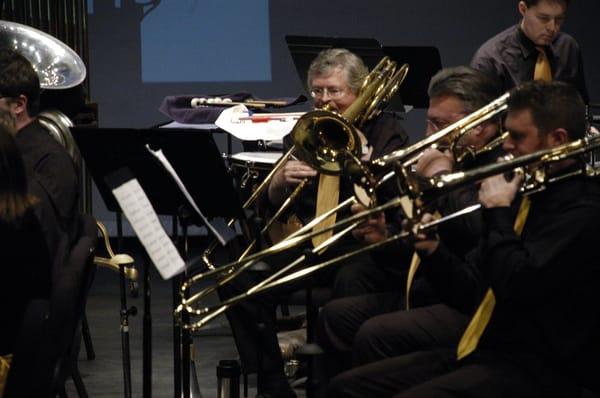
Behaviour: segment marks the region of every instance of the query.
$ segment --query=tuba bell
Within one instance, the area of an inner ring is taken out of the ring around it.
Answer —
[[[40,79],[40,85],[42,89],[66,89],[74,87],[82,83],[86,76],[86,67],[82,60],[73,50],[56,38],[46,33],[28,26],[13,22],[0,20],[0,49],[10,49],[22,55],[29,60]]]

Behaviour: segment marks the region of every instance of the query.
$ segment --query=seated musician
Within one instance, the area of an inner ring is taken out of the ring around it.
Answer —
[[[479,190],[484,226],[480,243],[464,260],[452,254],[446,243],[434,234],[417,234],[415,246],[421,256],[426,277],[447,304],[479,316],[472,319],[457,347],[429,349],[369,364],[338,375],[330,384],[327,397],[454,397],[458,396],[495,397],[580,397],[582,386],[598,391],[597,358],[600,351],[597,340],[600,322],[597,304],[600,285],[600,252],[594,249],[596,238],[600,232],[600,188],[596,181],[575,172],[582,167],[581,158],[569,158],[552,163],[547,170],[550,177],[571,175],[546,185],[546,189],[523,196],[518,193],[523,179],[517,174],[510,179],[502,174],[484,179]],[[583,101],[575,88],[564,82],[535,82],[523,83],[508,101],[508,113],[505,125],[510,134],[503,148],[515,156],[527,155],[539,150],[553,148],[583,137],[586,127]],[[422,221],[427,222],[432,216],[425,215]]]
[[[37,181],[51,201],[61,228],[69,236],[70,244],[75,242],[77,231],[77,222],[79,211],[79,187],[78,172],[72,160],[64,148],[52,138],[36,118],[39,109],[40,93],[40,84],[39,79],[30,62],[21,55],[11,50],[0,50],[0,108],[10,111],[15,118],[17,131],[16,141],[23,158],[27,172],[31,179]]]
[[[405,311],[405,284],[397,285],[395,292],[385,292],[338,299],[327,303],[320,313],[317,341],[325,351],[323,371],[324,380],[345,369],[391,355],[397,355],[423,347],[438,346],[456,343],[466,323],[466,316],[439,302],[439,298],[418,273],[411,290],[410,303],[413,310]],[[500,94],[497,85],[487,76],[468,67],[460,66],[441,70],[431,79],[428,91],[430,101],[427,113],[426,136],[430,136],[493,101]],[[416,167],[417,176],[430,177],[459,168],[464,170],[492,162],[503,152],[500,147],[482,153],[482,148],[498,137],[498,123],[495,118],[482,123],[460,139],[459,145],[479,154],[473,158],[467,158],[459,164],[454,164],[453,156],[447,151],[432,149],[425,150]],[[478,213],[451,221],[440,227],[439,235],[449,241],[454,253],[462,257],[477,244],[481,231],[481,221]],[[383,213],[373,217],[353,231],[356,238],[367,243],[372,243],[384,240],[401,220],[392,219],[388,225]],[[436,209],[444,216],[477,202],[477,188],[472,186],[447,195],[436,203]],[[401,267],[407,268],[410,261],[403,261],[405,251],[413,252],[406,244],[398,244],[381,251],[378,256]],[[364,209],[357,205],[353,210],[357,212]]]
[[[283,363],[276,335],[275,310],[279,296],[275,294],[265,294],[256,299],[240,304],[227,312],[244,368],[250,372],[256,369],[257,351],[261,353],[263,389],[266,395],[281,397],[295,396],[283,372]],[[345,49],[330,49],[320,53],[311,65],[308,74],[308,86],[318,108],[328,104],[335,111],[342,113],[356,100],[363,80],[367,74],[367,69],[360,58]],[[290,159],[272,181],[268,190],[268,199],[274,209],[283,201],[292,188],[304,178],[310,179],[307,186],[295,203],[293,211],[299,221],[305,224],[315,217],[318,193],[319,174],[305,163]],[[373,260],[368,254],[340,266],[339,272],[321,273],[311,283],[334,287],[334,295],[347,295],[363,293],[381,284],[397,285],[390,276],[384,277],[379,276],[373,266]],[[399,148],[406,143],[407,137],[399,121],[399,117],[392,113],[383,112],[361,128],[365,150],[363,158],[381,156]],[[221,298],[244,292],[264,277],[250,276],[246,273],[220,288]],[[273,270],[286,265],[303,253],[301,249],[267,259]],[[358,243],[349,234],[333,247],[327,250],[326,254],[335,258],[335,253],[342,253]],[[344,200],[353,194],[352,184],[343,177],[339,181],[339,201]],[[303,287],[304,281],[288,287],[286,291],[293,291]],[[264,322],[264,329],[260,334],[256,327],[257,320]],[[291,143],[289,137],[283,141],[288,150]],[[386,275],[385,270],[380,275]]]
[[[321,52],[312,62],[308,71],[308,87],[317,109],[326,106],[342,115],[356,99],[364,79],[368,71],[359,57],[345,49],[330,49]],[[275,176],[268,189],[268,197],[272,207],[278,207],[297,184],[304,178],[308,178],[308,186],[301,191],[301,196],[295,200],[291,216],[287,223],[298,223],[305,225],[315,217],[317,203],[323,193],[318,192],[321,176],[309,165],[299,160],[289,160]],[[390,275],[391,270],[384,270],[373,266],[367,255],[359,260],[347,263],[336,273],[333,285],[333,297],[341,297],[394,288],[397,279]],[[391,112],[384,112],[362,126],[359,132],[363,148],[363,160],[374,159],[389,153],[407,144],[407,136],[396,114]],[[343,200],[353,195],[353,185],[347,178],[340,178],[339,201]],[[396,191],[383,188],[380,196],[381,200],[389,199]],[[289,136],[283,140],[287,150],[293,144]],[[338,220],[349,213],[345,211],[337,215]],[[350,238],[345,240],[351,246],[357,243]]]
[[[13,137],[15,128],[14,120],[8,111],[0,109],[0,229],[2,245],[0,253],[0,314],[2,314],[2,327],[0,327],[0,397],[8,372],[16,340],[26,308],[30,300],[40,298],[50,298],[51,273],[55,258],[59,258],[57,239],[61,234],[57,229],[53,211],[50,204],[38,186],[28,184],[24,164]],[[47,223],[44,227],[41,220],[45,220]]]

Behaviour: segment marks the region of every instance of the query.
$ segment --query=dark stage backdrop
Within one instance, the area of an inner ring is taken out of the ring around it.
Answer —
[[[249,91],[263,98],[298,95],[305,90],[298,77],[284,39],[286,35],[301,35],[373,38],[388,46],[401,45],[437,46],[440,50],[443,66],[468,64],[476,48],[491,36],[518,21],[517,0],[421,0],[417,1],[397,0],[346,1],[338,0],[250,0],[88,0],[91,91],[91,99],[99,104],[99,119],[101,127],[145,127],[167,120],[157,109],[165,95],[190,93],[207,94]],[[600,49],[594,16],[600,16],[600,0],[573,0],[563,30],[573,35],[582,46],[588,89],[592,102],[600,102]],[[406,125],[413,141],[423,135],[423,110],[415,110],[406,115]]]

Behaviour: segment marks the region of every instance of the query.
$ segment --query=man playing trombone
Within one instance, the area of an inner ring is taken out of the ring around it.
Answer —
[[[372,353],[366,354],[357,348],[371,343],[372,331],[378,331],[377,339],[385,333],[385,347],[379,347],[378,357],[406,352],[423,347],[456,344],[466,323],[467,316],[439,302],[439,298],[424,279],[419,277],[414,280],[410,301],[411,307],[419,307],[412,311],[406,311],[404,290],[405,284],[397,285],[394,292],[376,292],[372,294],[343,298],[326,303],[320,314],[317,340],[325,351],[324,359],[326,378],[350,367],[352,361],[355,366],[376,359]],[[427,112],[426,137],[431,135],[461,120],[494,100],[501,93],[494,81],[482,73],[465,66],[441,69],[431,80],[428,91],[430,102]],[[430,148],[425,150],[416,165],[416,174],[422,178],[427,178],[457,169],[467,170],[491,162],[504,153],[498,144],[485,153],[484,148],[499,138],[499,123],[496,117],[480,124],[461,138],[457,145],[463,151],[478,153],[476,157],[463,159],[460,164],[456,164],[449,150],[440,150],[451,143],[445,142],[437,149]],[[481,231],[481,221],[478,213],[451,221],[440,228],[440,235],[446,239],[455,254],[462,257],[477,244]],[[368,244],[383,240],[397,229],[404,216],[401,215],[387,224],[384,214],[379,214],[353,230],[354,237]],[[477,188],[473,186],[450,193],[436,203],[436,209],[444,216],[477,202]],[[413,253],[408,244],[400,243],[378,251],[374,254],[380,261],[394,264],[400,268],[407,269],[410,261],[405,252]],[[357,212],[365,209],[361,206],[356,206],[352,209]]]
[[[597,391],[596,363],[600,348],[597,342],[600,320],[596,305],[600,288],[600,252],[593,249],[600,229],[600,187],[582,172],[582,159],[555,157],[532,165],[527,172],[534,172],[538,182],[543,171],[554,181],[525,196],[518,194],[523,182],[519,172],[510,177],[499,175],[486,178],[479,189],[484,227],[479,245],[463,260],[454,255],[435,234],[417,234],[415,246],[423,261],[422,267],[426,276],[446,303],[474,315],[456,347],[432,349],[377,362],[341,374],[330,383],[327,397],[441,397],[460,396],[511,397],[581,396],[583,386]],[[557,147],[584,136],[586,129],[584,104],[576,89],[563,82],[530,82],[522,85],[509,96],[506,123],[510,135],[504,145],[505,150],[518,157]],[[427,222],[432,216],[425,214],[421,222]]]
[[[308,88],[314,100],[315,107],[319,109],[329,107],[342,115],[356,100],[368,70],[359,57],[345,49],[330,49],[321,52],[312,62],[308,71]],[[308,183],[294,203],[292,213],[287,222],[305,225],[314,218],[321,197],[332,192],[325,187],[324,192],[319,192],[319,184],[322,178],[314,168],[302,161],[293,159],[287,161],[284,167],[274,177],[268,189],[268,197],[270,205],[275,208],[279,206],[297,184],[301,183],[303,179],[308,179]],[[385,155],[407,144],[407,136],[396,114],[385,111],[359,129],[362,148],[362,160],[367,160]],[[376,273],[368,256],[364,256],[361,260],[345,264],[337,273],[333,283],[334,297],[341,297],[366,293],[372,291],[392,288],[397,280],[391,279],[388,272]],[[339,195],[340,201],[354,194],[353,185],[348,181],[340,180]],[[354,246],[357,242],[349,237],[344,241]],[[288,149],[291,145],[289,135],[284,141]],[[338,213],[338,218],[349,212]]]
[[[295,397],[283,372],[283,362],[276,335],[275,312],[277,295],[263,296],[228,310],[227,314],[245,370],[250,372],[257,368],[257,351],[260,352],[261,385],[263,394],[280,397]],[[360,95],[362,84],[367,75],[367,69],[359,57],[345,49],[330,49],[321,52],[311,64],[308,74],[308,87],[317,108],[325,108],[343,115]],[[277,208],[299,183],[306,186],[291,207],[293,224],[297,222],[306,224],[318,214],[321,198],[328,199],[334,196],[343,199],[353,196],[352,184],[342,178],[328,180],[306,164],[291,158],[275,175],[268,188],[267,200],[273,209]],[[361,143],[356,143],[364,148],[361,156],[365,159],[371,156],[381,156],[399,148],[407,142],[407,137],[396,114],[383,112],[360,127]],[[373,264],[370,256],[366,255],[341,266],[345,277],[336,279],[334,273],[319,274],[317,283],[327,286],[334,285],[334,295],[359,294],[374,284],[390,282],[390,277],[367,278],[374,274],[363,271]],[[227,298],[245,292],[261,279],[244,273],[219,289],[221,298]],[[301,249],[291,253],[287,252],[283,255],[269,261],[271,267],[277,269],[304,253]],[[340,252],[357,243],[349,234],[325,253],[333,255],[332,251]],[[291,146],[290,136],[283,141],[288,150]],[[257,320],[264,325],[261,332],[257,328]],[[296,284],[295,289],[304,286]]]

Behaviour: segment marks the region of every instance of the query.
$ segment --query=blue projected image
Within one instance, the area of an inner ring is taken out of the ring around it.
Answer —
[[[269,20],[269,7],[268,0],[254,0],[250,2],[241,0],[163,0],[156,8],[143,19],[141,28],[142,50],[142,82],[215,82],[238,81],[269,81],[271,77],[271,66]]]
[[[141,54],[141,78],[144,83],[271,81],[271,62],[269,16],[269,0],[134,0],[100,0],[111,2],[112,9],[127,12],[143,7],[143,17],[140,24]],[[102,4],[104,12],[107,4],[96,3],[98,9],[94,10],[94,0],[88,0],[88,14],[95,15]],[[101,23],[112,23],[109,19]]]

